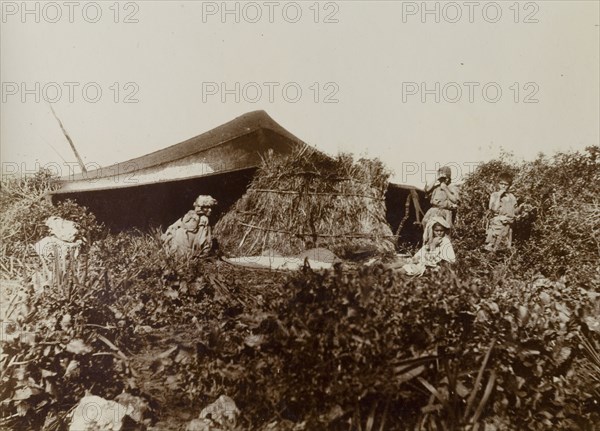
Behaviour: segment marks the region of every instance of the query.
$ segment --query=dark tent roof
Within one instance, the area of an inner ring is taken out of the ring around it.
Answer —
[[[146,155],[99,169],[61,178],[61,187],[54,195],[140,186],[149,184],[195,178],[257,167],[260,163],[260,154],[270,149],[278,153],[287,154],[296,146],[305,144],[278,124],[264,111],[253,111],[198,136]]]

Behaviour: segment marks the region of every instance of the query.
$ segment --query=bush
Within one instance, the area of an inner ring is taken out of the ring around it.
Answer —
[[[63,429],[66,425],[66,413],[89,391],[104,397],[113,398],[125,388],[135,389],[137,385],[130,369],[125,346],[134,348],[132,325],[111,306],[117,300],[118,290],[109,280],[105,271],[88,268],[83,255],[80,261],[72,262],[66,273],[58,275],[50,285],[37,285],[38,277],[34,275],[31,282],[26,284],[18,312],[12,315],[10,320],[2,322],[3,336],[0,340],[0,362],[2,366],[2,388],[0,392],[0,425],[18,429]]]
[[[47,193],[55,189],[55,178],[47,171],[42,170],[32,177],[3,180],[2,187],[0,191],[0,228],[1,248],[0,261],[3,278],[28,278],[28,272],[37,260],[32,246],[50,233],[44,222],[51,216],[57,216],[77,223],[80,237],[90,243],[101,238],[105,235],[103,226],[97,222],[95,216],[86,209],[69,200],[65,201],[53,206],[47,198]]]
[[[236,296],[212,305],[212,319],[200,322],[190,346],[171,349],[169,358],[159,361],[171,391],[191,395],[189,402],[214,398],[223,393],[233,397],[243,413],[246,428],[257,429],[275,421],[281,429],[303,422],[306,429],[343,429],[385,425],[385,429],[462,429],[477,423],[504,429],[591,429],[600,419],[592,404],[599,384],[586,378],[579,336],[586,329],[585,319],[600,311],[599,303],[577,288],[540,278],[528,282],[512,281],[494,285],[487,280],[458,277],[451,272],[444,271],[415,279],[398,278],[378,267],[351,272],[337,270],[318,273],[307,270],[292,277],[268,304],[245,304],[233,317],[225,311]],[[212,303],[204,300],[198,308],[204,310]]]
[[[490,260],[477,253],[485,238],[485,214],[490,194],[495,186],[499,173],[506,171],[514,174],[513,192],[521,202],[534,208],[535,218],[529,218],[515,225],[514,236],[515,252],[508,263],[512,274],[530,276],[537,273],[554,278],[565,276],[585,288],[594,278],[597,284],[599,274],[597,270],[600,253],[600,244],[598,237],[600,230],[600,157],[600,150],[596,147],[589,147],[585,153],[559,153],[551,158],[541,155],[533,162],[514,163],[506,158],[489,162],[482,165],[467,179],[461,189],[462,202],[459,212],[455,241],[465,267],[481,270],[480,260]]]
[[[66,267],[56,266],[50,279],[33,247],[35,243],[49,234],[45,221],[49,216],[57,216],[77,223],[80,237],[90,244],[104,236],[103,228],[87,210],[68,200],[52,207],[45,194],[55,189],[54,179],[47,171],[40,171],[34,177],[3,181],[1,193],[0,232],[2,243],[0,262],[2,279],[19,279],[20,291],[11,291],[13,302],[2,307],[0,350],[0,362],[2,370],[2,383],[0,393],[0,427],[8,426],[19,429],[51,429],[64,426],[65,414],[89,389],[102,396],[114,397],[127,386],[134,385],[127,360],[122,351],[132,337],[131,326],[110,307],[118,296],[118,288],[110,282],[102,265],[90,266],[86,246],[79,260],[70,260]],[[3,286],[2,296],[9,300],[9,291]]]
[[[98,240],[89,248],[86,278],[68,277],[58,290],[52,288],[34,298],[35,313],[20,323],[26,331],[37,331],[35,343],[8,344],[10,358],[22,351],[16,360],[29,362],[10,370],[1,413],[4,417],[27,411],[39,422],[63,400],[71,406],[77,396],[87,387],[110,397],[123,388],[136,386],[125,361],[103,338],[127,356],[153,337],[152,331],[162,329],[169,335],[163,353],[155,352],[149,368],[161,396],[187,411],[195,411],[225,394],[233,398],[242,412],[240,429],[273,430],[327,429],[454,430],[594,430],[600,425],[600,320],[600,275],[598,271],[598,149],[592,148],[585,153],[566,153],[525,163],[497,160],[482,165],[462,186],[462,205],[453,238],[458,257],[457,265],[417,278],[400,277],[381,266],[346,266],[316,273],[308,268],[290,275],[234,267],[216,259],[176,259],[166,253],[156,235],[129,232]],[[498,174],[506,170],[515,173],[514,194],[536,209],[535,216],[515,225],[514,249],[506,255],[489,255],[479,250],[485,236],[483,223],[490,191]],[[78,361],[81,378],[69,380],[69,363]],[[68,392],[53,394],[44,388],[64,386]],[[72,322],[66,330],[62,321],[68,313]],[[149,337],[141,336],[145,325],[151,329]],[[47,355],[44,342],[56,346]],[[98,367],[98,373],[88,372],[90,366]]]

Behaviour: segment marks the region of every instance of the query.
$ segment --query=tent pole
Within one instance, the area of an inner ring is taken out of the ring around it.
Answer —
[[[58,122],[61,129],[66,138],[70,145],[72,150],[74,153],[76,157],[80,167],[83,173],[87,173],[87,171],[83,162],[78,152],[77,151],[73,142],[69,135],[65,129],[61,121],[55,112],[52,106],[53,105],[49,103],[51,111]]]

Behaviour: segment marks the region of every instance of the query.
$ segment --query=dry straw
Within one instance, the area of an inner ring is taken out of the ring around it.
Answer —
[[[385,193],[388,185],[389,173],[379,160],[360,159],[355,163],[350,155],[342,154],[332,158],[305,146],[286,157],[276,156],[270,152],[263,158],[263,162],[245,194],[217,224],[215,229],[223,249],[228,253],[240,256],[262,255],[266,252],[276,252],[290,257],[312,247],[324,247],[345,258],[366,253],[385,253],[394,251],[394,237],[386,220]]]

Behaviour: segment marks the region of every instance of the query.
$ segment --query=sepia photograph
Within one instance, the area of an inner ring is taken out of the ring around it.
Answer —
[[[600,431],[600,0],[405,1],[397,0],[202,1],[198,0],[0,0],[0,431]]]

